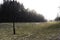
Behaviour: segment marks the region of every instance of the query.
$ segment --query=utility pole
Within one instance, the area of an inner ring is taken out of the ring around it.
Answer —
[[[13,34],[15,35],[16,34],[15,27],[15,15],[13,13]],[[13,4],[14,2],[15,1],[17,0],[13,0]],[[13,7],[14,9],[14,4]]]
[[[15,19],[14,10],[13,11],[13,34],[15,35],[16,34],[15,27]],[[14,1],[17,1],[15,0],[3,0],[4,3],[10,1],[12,1],[13,3],[13,9],[14,9]]]
[[[15,15],[13,13],[13,34],[15,35],[16,34],[15,27],[15,20],[14,22],[15,18]],[[14,0],[13,0],[13,4],[14,2]],[[14,9],[14,4],[13,7]]]

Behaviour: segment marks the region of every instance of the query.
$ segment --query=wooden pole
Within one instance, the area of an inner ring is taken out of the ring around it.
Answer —
[[[15,36],[15,22],[13,20],[13,33]]]
[[[15,21],[14,20],[15,20],[15,17],[14,14],[13,14],[13,33],[14,35],[17,33],[15,32]],[[13,8],[14,8],[14,5]],[[13,1],[14,2],[14,0]],[[13,13],[15,13],[13,12]]]

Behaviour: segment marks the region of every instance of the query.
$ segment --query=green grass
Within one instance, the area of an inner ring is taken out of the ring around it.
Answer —
[[[13,35],[13,30],[12,23],[0,23],[0,40],[60,40],[60,22],[47,22],[45,23],[15,23],[16,33],[17,34]]]

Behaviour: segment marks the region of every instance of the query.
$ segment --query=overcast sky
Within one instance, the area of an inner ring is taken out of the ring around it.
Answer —
[[[43,15],[47,20],[51,20],[56,19],[54,18],[58,15],[56,14],[59,13],[59,8],[58,8],[60,5],[60,0],[16,0],[19,1],[21,4],[22,2],[26,9],[27,8],[28,8],[32,10],[33,9],[37,11],[38,13]],[[0,4],[2,1],[0,0]]]

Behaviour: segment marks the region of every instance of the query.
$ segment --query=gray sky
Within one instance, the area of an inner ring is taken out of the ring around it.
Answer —
[[[59,13],[59,8],[58,8],[60,5],[60,0],[17,0],[20,2],[24,4],[25,8],[30,8],[31,10],[34,9],[40,14],[43,14],[47,20],[51,20],[56,19],[54,18],[58,15],[56,14]]]

